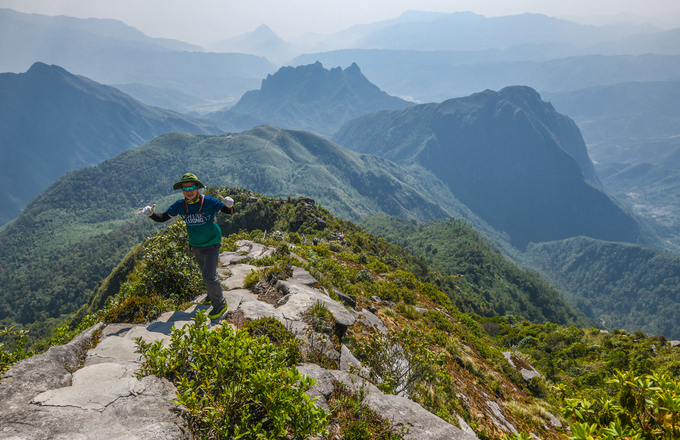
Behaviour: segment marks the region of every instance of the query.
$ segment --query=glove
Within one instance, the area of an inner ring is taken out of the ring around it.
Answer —
[[[229,208],[233,207],[234,204],[234,200],[230,197],[225,197],[219,196],[222,202]]]
[[[156,205],[154,204],[151,206],[147,206],[141,209],[138,213],[138,214],[142,214],[147,216],[151,216],[153,213]]]

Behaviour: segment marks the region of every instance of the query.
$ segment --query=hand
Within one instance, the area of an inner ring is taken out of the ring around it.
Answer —
[[[141,209],[138,213],[138,214],[142,214],[147,216],[151,216],[153,213],[156,205],[154,204],[151,206],[147,206]]]
[[[222,202],[229,208],[233,207],[234,203],[234,200],[230,197],[226,196],[228,197],[219,196]]]

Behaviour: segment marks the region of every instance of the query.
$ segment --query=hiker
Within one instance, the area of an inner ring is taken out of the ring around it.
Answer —
[[[212,309],[208,316],[212,321],[219,318],[227,311],[227,306],[217,274],[217,270],[222,236],[221,231],[215,220],[215,215],[219,212],[234,214],[233,198],[220,196],[220,200],[199,193],[199,188],[206,188],[193,173],[187,173],[182,176],[181,180],[173,185],[173,190],[182,190],[184,198],[175,202],[161,215],[154,213],[155,205],[145,207],[137,213],[148,216],[156,222],[164,222],[178,215],[185,221],[191,249],[201,270],[203,280],[206,284],[208,297],[212,305]]]

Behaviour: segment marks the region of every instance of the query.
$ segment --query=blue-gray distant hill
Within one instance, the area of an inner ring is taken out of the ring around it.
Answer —
[[[529,243],[556,240],[583,235],[604,240],[648,243],[654,235],[617,201],[602,190],[578,128],[571,119],[556,112],[550,104],[542,101],[536,91],[527,87],[509,87],[497,92],[488,90],[468,97],[449,100],[439,104],[426,104],[395,111],[382,111],[350,121],[332,139],[339,144],[359,152],[380,155],[412,169],[426,169],[442,180],[462,203],[497,230],[508,234],[513,245],[522,249]]]
[[[281,65],[303,52],[293,44],[283,40],[266,25],[262,24],[253,31],[234,37],[222,40],[207,47],[210,50],[215,52],[238,53],[246,53],[263,56],[274,63]]]
[[[680,136],[680,80],[675,81],[627,82],[556,93],[542,93],[543,97],[554,105],[557,110],[570,116],[577,123],[583,134],[584,138],[589,145],[599,143],[607,144],[625,139],[662,139]]]
[[[398,23],[388,26],[357,41],[355,47],[406,50],[462,50],[469,51],[491,49],[506,49],[513,46],[554,44],[571,45],[583,48],[598,42],[607,42],[616,41],[633,35],[660,31],[649,25],[636,25],[629,23],[601,26],[586,25],[541,14],[527,13],[507,16],[487,17],[469,12],[456,12],[433,17],[428,21],[417,21]]]
[[[589,150],[589,154],[596,163],[596,169],[607,190],[626,203],[652,226],[664,240],[666,248],[675,252],[680,251],[680,200],[677,196],[680,190],[680,81],[660,81],[656,82],[630,82],[566,92],[542,94],[560,111],[570,115],[580,127]]]
[[[0,9],[0,72],[24,72],[35,62],[58,65],[75,74],[82,75],[104,84],[142,84],[169,90],[168,94],[172,96],[172,90],[211,101],[235,101],[246,91],[255,88],[266,74],[275,71],[275,66],[263,57],[249,54],[205,53],[202,48],[174,40],[150,38],[138,30],[116,20],[90,19],[81,19],[70,17],[52,17],[36,14],[26,14],[6,9]]]
[[[0,192],[0,226],[16,217],[24,206],[66,172],[93,165],[110,158],[129,148],[137,146],[161,134],[172,131],[212,134],[222,133],[219,129],[202,121],[174,112],[144,105],[114,88],[97,83],[81,76],[75,76],[60,67],[36,63],[27,72],[20,74],[5,73],[0,75],[0,171],[10,189]]]
[[[600,55],[569,56],[547,50],[529,49],[519,46],[503,50],[493,49],[478,51],[431,51],[368,49],[351,49],[301,55],[291,61],[292,65],[306,64],[318,61],[326,65],[347,66],[354,62],[358,63],[367,77],[381,89],[392,95],[407,97],[418,102],[440,102],[447,99],[465,96],[486,89],[498,90],[509,85],[518,84],[528,85],[539,91],[561,92],[631,81],[647,82],[652,81],[671,81],[680,79],[680,56],[655,54],[606,56]]]
[[[325,69],[320,62],[308,65],[295,67],[283,67],[262,81],[261,89],[248,91],[234,107],[204,116],[223,130],[238,131],[251,128],[255,125],[266,123],[286,128],[306,130],[329,137],[346,122],[359,116],[385,109],[401,109],[414,104],[400,98],[389,95],[370,82],[362,73],[358,65],[353,63],[345,69],[337,68]]]

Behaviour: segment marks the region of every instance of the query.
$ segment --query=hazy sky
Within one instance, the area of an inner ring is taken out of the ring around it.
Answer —
[[[621,14],[632,14],[648,17],[653,24],[667,28],[680,26],[680,0],[237,0],[0,0],[0,7],[9,8],[22,12],[81,17],[111,18],[120,20],[152,37],[173,38],[196,44],[208,44],[253,30],[262,23],[266,24],[284,39],[293,39],[307,32],[332,33],[356,24],[370,23],[397,17],[407,10],[447,12],[470,11],[487,16],[510,15],[529,12],[563,17]]]

